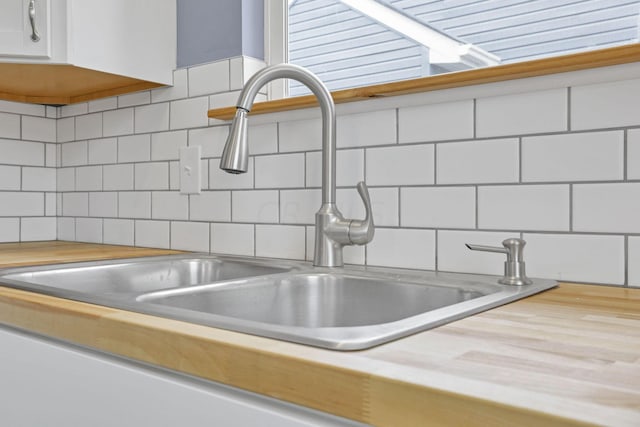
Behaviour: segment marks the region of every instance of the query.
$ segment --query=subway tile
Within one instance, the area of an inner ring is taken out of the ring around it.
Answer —
[[[57,204],[58,194],[60,193],[45,193],[45,216],[56,216],[57,214]]]
[[[575,184],[573,192],[573,227],[575,231],[634,233],[640,233],[640,193],[640,183],[617,183],[615,184]]]
[[[186,98],[188,95],[188,73],[187,69],[179,69],[173,71],[173,86],[155,89],[151,91],[151,101],[154,103]]]
[[[505,255],[493,253],[476,251],[472,251],[466,247],[466,244],[477,244],[498,247],[502,247],[502,241],[509,238],[519,238],[519,234],[509,233],[483,232],[475,231],[463,231],[439,230],[437,243],[438,267],[438,271],[445,271],[465,273],[500,275],[504,275],[504,267]]]
[[[57,119],[59,115],[58,114],[59,108],[54,106],[47,105],[46,107],[45,105],[45,117],[55,119]]]
[[[102,219],[96,218],[76,218],[76,241],[82,242],[95,243],[102,243],[102,235],[103,237],[102,228]]]
[[[179,222],[171,221],[171,249],[195,251],[200,252],[209,252],[209,244],[210,232],[208,223],[194,222]]]
[[[89,216],[94,217],[118,217],[118,192],[89,192]]]
[[[93,113],[88,115],[77,116],[75,119],[75,133],[76,139],[88,139],[99,138],[103,136],[102,132],[103,122],[103,113]]]
[[[16,114],[0,113],[0,138],[20,139],[21,133],[20,116]]]
[[[399,143],[440,141],[473,138],[474,105],[472,99],[460,101],[412,107],[398,109],[399,125]]]
[[[56,168],[51,168],[22,167],[22,191],[56,191]]]
[[[152,204],[153,208],[152,215],[152,219],[165,219],[188,220],[189,212],[189,199],[187,195],[183,195],[177,192],[167,191],[163,192],[152,192]]]
[[[108,164],[117,162],[117,138],[105,138],[103,139],[99,139],[88,141],[88,164]]]
[[[0,139],[0,153],[2,153],[2,158],[1,162],[4,164],[13,164],[25,166],[44,166],[45,162],[44,145],[46,144],[35,142],[4,140]]]
[[[22,132],[21,139],[26,140],[46,142],[57,142],[57,133],[56,120],[57,119],[27,116],[22,116]],[[1,124],[0,129],[2,129]]]
[[[135,245],[143,247],[166,248],[170,247],[170,221],[159,221],[137,220],[135,222]]]
[[[57,191],[75,191],[75,168],[56,168],[56,183]]]
[[[434,145],[416,145],[414,146],[404,146],[368,149],[366,153],[366,183],[371,186],[410,185],[417,185],[434,184]]]
[[[451,228],[475,228],[476,189],[472,187],[446,187],[444,188],[402,188],[400,194],[401,226],[406,227]]]
[[[252,76],[262,69],[266,67],[266,63],[262,60],[246,56],[243,56],[242,59],[242,81],[236,83],[234,87],[232,83],[232,88],[240,89]],[[241,83],[238,86],[237,83]]]
[[[627,256],[628,272],[628,285],[632,287],[640,287],[640,236],[629,236],[628,241],[628,252]]]
[[[390,267],[420,269],[435,270],[435,231],[431,230],[397,229],[385,228],[377,228],[374,239],[366,246],[367,261],[367,265],[384,266]]]
[[[230,90],[229,80],[230,76],[229,60],[223,60],[207,64],[195,66],[188,69],[189,93],[190,97],[205,95],[221,92],[225,92]]]
[[[240,189],[253,188],[253,181],[254,177],[253,168],[254,159],[250,156],[249,160],[247,173],[239,174],[231,174],[221,170],[219,167],[220,159],[213,159],[209,161],[209,189]]]
[[[62,216],[63,213],[62,208],[63,193],[58,192],[57,194],[56,192],[56,214],[58,217]]]
[[[317,118],[310,119],[280,122],[278,125],[279,129],[279,152],[319,150],[322,148],[322,124],[321,119]]]
[[[256,188],[281,188],[304,187],[305,179],[305,165],[304,154],[300,153],[294,154],[285,154],[262,156],[254,158],[255,168],[255,184]]]
[[[45,144],[45,166],[50,167],[59,167],[60,165],[58,162],[58,151],[60,148],[60,144]]]
[[[250,155],[261,154],[270,154],[278,152],[278,129],[276,123],[267,123],[269,124],[253,125],[248,126],[248,131],[249,151]]]
[[[169,166],[167,162],[158,162],[156,163],[141,163],[135,164],[134,179],[136,190],[169,190]]]
[[[588,282],[605,284],[624,285],[624,238],[620,236],[592,235],[581,235],[577,234],[567,235],[539,234],[529,234],[525,233],[523,237],[527,244],[525,251],[525,257],[528,276],[565,281]]]
[[[254,256],[254,244],[255,238],[254,225],[250,224],[239,224],[217,223],[211,223],[211,252],[225,254]]]
[[[371,200],[374,223],[378,226],[399,226],[399,188],[370,188],[369,191]],[[364,212],[364,208],[361,200],[358,202],[353,202],[357,205],[362,206],[362,212]],[[341,202],[340,191],[338,193],[338,201]],[[345,213],[352,210],[345,208]],[[352,189],[352,199],[355,197]],[[359,214],[356,218],[362,218]]]
[[[580,133],[560,135],[542,136],[523,138],[522,143],[522,180],[526,182],[565,181],[588,181],[619,180],[623,179],[624,138],[623,131],[613,132]]]
[[[60,112],[61,117],[67,117],[83,115],[88,113],[88,103],[80,103],[65,105],[61,107]]]
[[[240,92],[238,89],[233,91],[214,94],[209,96],[209,108],[222,108],[236,105]],[[255,102],[261,102],[261,93],[256,96]],[[210,123],[219,120],[217,119],[210,119]]]
[[[114,96],[114,97],[105,98],[93,100],[88,102],[88,112],[91,113],[118,109],[118,98]]]
[[[134,190],[134,164],[124,164],[122,165],[107,165],[103,167],[103,190]]]
[[[391,144],[396,144],[396,111],[395,110],[387,110],[345,115],[341,115],[337,117],[336,131],[337,136],[336,142],[338,147],[358,147]]]
[[[135,107],[135,133],[161,132],[169,129],[169,102],[161,103]]]
[[[85,193],[64,193],[62,202],[63,204],[63,216],[88,216],[88,193],[84,192]]]
[[[627,179],[640,179],[640,129],[632,129],[627,132]]]
[[[142,105],[151,103],[151,98],[150,91],[139,91],[141,92],[136,92],[118,96],[118,108],[122,108]]]
[[[21,167],[17,166],[4,166],[0,165],[0,190],[21,190]]]
[[[570,198],[568,185],[516,185],[512,186],[478,187],[478,227],[482,229],[569,231],[569,210]]]
[[[304,190],[284,190],[280,191],[280,202],[281,222],[288,224],[315,224],[315,213],[319,210],[321,203],[321,191],[318,189],[306,189]]]
[[[354,186],[359,182],[364,180],[364,173],[365,169],[364,158],[364,149],[351,149],[349,150],[338,150],[336,154],[336,184],[339,186]],[[306,187],[321,187],[322,183],[322,152],[306,153]]]
[[[203,127],[208,125],[208,119],[207,114],[209,105],[207,97],[199,97],[201,98],[196,98],[174,101],[171,102],[170,115],[170,129],[178,129]]]
[[[637,100],[640,96],[640,79],[632,80],[617,81],[571,87],[571,126],[573,130],[605,128],[636,125],[640,125],[640,118],[636,113]]]
[[[134,162],[149,161],[151,156],[151,139],[150,135],[147,134],[143,135],[138,135],[119,137],[118,140],[118,160],[120,163],[129,162]]]
[[[45,105],[30,104],[26,103],[0,100],[0,111],[10,113],[30,115],[37,116],[45,116]]]
[[[76,168],[76,191],[97,191],[102,190],[102,166],[87,166]]]
[[[20,241],[48,241],[57,239],[57,222],[55,217],[32,217],[30,218],[22,218],[20,224]]]
[[[455,143],[438,144],[436,148],[437,184],[492,183],[514,183],[519,181],[519,155],[518,138],[505,139],[470,141]]]
[[[124,245],[134,245],[134,220],[114,219],[107,218],[103,220],[103,243],[107,244]]]
[[[476,100],[476,137],[489,137],[563,131],[567,130],[568,104],[567,89],[562,88],[541,91],[482,98]]]
[[[151,138],[151,160],[155,161],[162,160],[179,160],[179,149],[187,146],[187,131],[181,130],[183,131],[177,131],[157,133],[153,134]]]
[[[57,142],[61,143],[66,142],[75,141],[75,117],[69,117],[67,118],[61,118],[56,120],[57,136]]]
[[[214,126],[206,128],[194,129],[189,130],[189,146],[201,146],[202,154],[202,158],[221,157],[229,132],[229,126]]]
[[[75,241],[75,218],[57,216],[57,239],[64,241]]]
[[[44,216],[44,194],[37,192],[0,192],[0,216]]]
[[[227,191],[205,191],[199,194],[189,196],[189,200],[190,220],[201,221],[231,221],[231,192]]]
[[[103,132],[105,137],[126,135],[134,133],[134,108],[122,108],[115,110],[103,112]]]
[[[232,222],[261,223],[275,223],[279,222],[279,196],[277,190],[250,190],[248,191],[234,191],[231,198],[232,202]]]
[[[229,85],[231,90],[238,90],[242,88],[244,84],[245,80],[244,71],[243,56],[228,59],[229,73]],[[234,105],[233,103],[228,105]]]
[[[256,256],[275,258],[280,258],[304,260],[306,247],[305,227],[301,226],[275,225],[256,225]]]
[[[88,145],[87,141],[78,141],[76,142],[71,142],[65,143],[61,145],[61,162],[62,166],[75,166],[86,165],[88,162]]]
[[[121,218],[134,218],[147,219],[151,218],[151,193],[138,191],[139,192],[118,192],[118,216]]]
[[[20,218],[0,218],[0,242],[20,242]]]

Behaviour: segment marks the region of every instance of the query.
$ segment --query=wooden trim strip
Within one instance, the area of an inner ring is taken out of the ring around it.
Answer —
[[[539,76],[630,63],[640,61],[640,43],[573,54],[516,63],[431,76],[416,79],[336,91],[332,92],[332,96],[336,104],[356,101],[372,98],[426,92],[430,91]],[[255,103],[250,114],[261,114],[313,107],[317,106],[316,98],[312,95]],[[235,113],[235,106],[213,109],[208,111],[208,117],[223,120],[231,120]]]

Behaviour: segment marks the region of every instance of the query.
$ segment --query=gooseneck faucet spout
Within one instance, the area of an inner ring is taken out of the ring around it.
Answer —
[[[284,78],[296,80],[309,88],[318,100],[322,115],[322,205],[316,215],[316,235],[314,261],[315,266],[335,267],[343,265],[342,247],[346,245],[365,244],[373,239],[374,227],[368,190],[363,181],[358,184],[358,191],[365,205],[366,215],[364,220],[353,220],[345,219],[336,207],[336,127],[335,106],[329,91],[319,78],[304,68],[290,64],[279,64],[262,69],[246,83],[239,96],[236,113],[231,126],[229,137],[224,148],[220,164],[220,168],[230,173],[244,173],[248,169],[247,115],[251,109],[258,91],[266,84],[275,79]]]

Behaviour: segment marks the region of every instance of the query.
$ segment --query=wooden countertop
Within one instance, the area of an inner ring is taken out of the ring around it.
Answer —
[[[632,289],[562,283],[559,288],[369,350],[350,352],[330,351],[192,324],[0,287],[0,323],[5,324],[194,375],[379,426],[470,425],[528,425],[543,426],[578,425],[640,426],[640,289]],[[0,244],[0,267],[55,262],[139,256],[172,252],[159,250],[63,242]]]

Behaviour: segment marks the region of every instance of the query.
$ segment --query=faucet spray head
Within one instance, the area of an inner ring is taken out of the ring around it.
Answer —
[[[224,148],[220,164],[220,168],[229,173],[238,174],[247,172],[248,168],[248,151],[247,128],[247,115],[248,111],[243,108],[238,107],[234,118],[232,122],[230,132]]]

